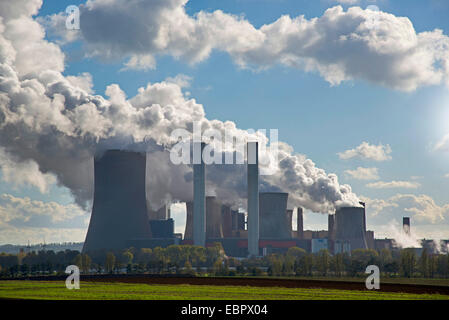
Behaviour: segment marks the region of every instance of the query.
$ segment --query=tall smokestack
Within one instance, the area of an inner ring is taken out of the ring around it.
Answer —
[[[403,228],[404,232],[406,235],[410,235],[410,217],[403,217]]]
[[[248,210],[248,251],[250,256],[259,256],[259,179],[258,156],[258,142],[248,142],[247,147],[247,158],[248,164],[247,173],[248,195],[248,200],[247,204]]]
[[[205,167],[202,156],[205,143],[195,142],[193,144],[194,161],[193,170],[194,195],[193,232],[193,239],[194,245],[201,246],[205,246],[206,232],[206,220],[205,209],[206,205],[205,186]]]
[[[108,150],[100,157],[94,159],[94,199],[91,218],[83,249],[83,252],[105,249],[124,249],[128,240],[150,238],[151,234],[147,213],[145,182],[146,170],[146,154],[144,153],[115,150]]]
[[[299,207],[297,209],[297,238],[299,239],[303,239],[304,228],[303,225],[303,208]]]

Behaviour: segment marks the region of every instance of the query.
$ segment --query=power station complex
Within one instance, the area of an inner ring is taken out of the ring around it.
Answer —
[[[174,221],[170,216],[170,209],[165,206],[156,211],[152,211],[147,201],[145,184],[146,174],[146,153],[116,150],[109,150],[94,160],[94,200],[91,218],[83,249],[83,253],[98,250],[117,250],[131,247],[144,248],[164,247],[174,244],[190,244],[202,246],[210,246],[217,242],[221,243],[227,255],[236,257],[259,256],[274,252],[284,252],[291,247],[299,247],[313,253],[326,248],[332,253],[349,252],[355,249],[374,249],[391,248],[393,243],[390,239],[375,240],[373,231],[366,231],[365,205],[361,202],[359,207],[339,207],[334,214],[328,215],[328,231],[311,231],[303,229],[303,208],[296,208],[297,220],[297,231],[292,231],[293,210],[287,209],[288,194],[277,192],[259,192],[258,142],[249,142],[247,146],[248,154],[247,175],[248,195],[247,215],[221,203],[217,197],[206,197],[206,165],[202,162],[193,165],[193,202],[186,202],[186,223],[184,235],[174,233]],[[410,220],[404,219],[404,223],[410,224]],[[204,149],[203,143],[196,147]]]

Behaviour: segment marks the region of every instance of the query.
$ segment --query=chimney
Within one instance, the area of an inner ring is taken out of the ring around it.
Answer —
[[[248,206],[248,251],[250,256],[259,256],[259,179],[258,156],[258,142],[248,142],[247,147],[247,173],[248,195],[247,208]]]
[[[193,145],[194,154],[193,175],[194,192],[193,215],[193,241],[194,245],[201,246],[205,246],[206,234],[206,220],[205,209],[206,205],[205,186],[205,165],[202,156],[205,143],[199,142],[194,142]],[[198,155],[199,152],[199,159],[196,159],[195,155]]]
[[[297,209],[297,238],[299,239],[303,239],[303,208],[299,207]]]

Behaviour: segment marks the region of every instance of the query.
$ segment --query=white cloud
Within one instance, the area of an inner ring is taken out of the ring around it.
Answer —
[[[367,168],[359,167],[355,170],[346,170],[345,173],[351,177],[358,180],[375,180],[379,179],[378,170],[378,168]]]
[[[0,29],[0,144],[20,162],[33,161],[33,172],[51,173],[57,177],[57,182],[71,190],[77,203],[88,209],[93,193],[93,156],[107,149],[118,149],[148,151],[147,162],[156,165],[150,166],[149,190],[158,190],[149,194],[151,206],[167,199],[186,201],[192,199],[191,167],[184,165],[176,166],[169,161],[167,148],[179,141],[171,135],[174,128],[192,130],[193,122],[201,122],[203,130],[211,128],[239,137],[240,144],[256,137],[260,144],[266,145],[269,139],[263,134],[252,134],[239,128],[231,121],[210,120],[206,118],[204,107],[182,91],[192,79],[181,75],[156,83],[150,83],[139,89],[136,96],[128,98],[118,84],[110,84],[106,89],[106,97],[92,94],[92,77],[87,74],[66,77],[63,73],[65,56],[58,45],[47,40],[42,28],[31,15],[35,13],[31,9],[16,16],[3,16],[3,12],[14,12],[17,10],[1,10]],[[177,57],[193,62],[203,60],[214,47],[233,54],[252,49],[264,35],[243,18],[227,15],[222,12],[207,13],[203,12],[192,18],[185,14],[182,0],[118,2],[114,0],[87,1],[81,16],[81,25],[87,28],[82,31],[85,39],[94,51],[107,57],[116,53],[122,58],[145,54],[168,52]],[[273,166],[280,169],[271,177],[261,177],[261,184],[267,190],[278,190],[289,192],[289,203],[320,212],[331,212],[339,205],[354,205],[359,201],[349,185],[340,184],[337,176],[317,167],[313,161],[297,154],[286,143],[279,143],[280,154],[278,160],[270,149],[261,147],[260,158],[273,160],[267,165],[261,164],[261,171]],[[230,204],[239,206],[247,186],[242,169],[228,165],[225,172],[209,167],[208,175],[211,191]],[[13,7],[22,3],[8,0],[7,5]],[[45,191],[45,179],[41,179],[40,188]],[[99,27],[96,34],[91,33],[91,28]]]
[[[353,149],[347,150],[338,154],[339,158],[345,160],[355,158],[378,161],[383,161],[390,160],[393,158],[389,155],[392,151],[390,145],[385,145],[385,146],[381,144],[377,145],[371,145],[367,142],[362,142],[362,144]]]
[[[0,147],[0,167],[2,180],[11,184],[16,188],[24,185],[36,187],[41,193],[48,193],[50,186],[56,183],[56,177],[50,173],[42,173],[39,168],[38,164],[32,160],[19,161],[12,156],[4,152],[3,148]]]
[[[444,175],[445,178],[449,178],[449,173],[447,174]]]
[[[199,11],[193,17],[186,14],[185,7],[188,0],[144,1],[124,2],[120,0],[92,0],[81,6],[81,29],[77,35],[85,44],[88,55],[114,59],[128,58],[127,68],[151,68],[155,65],[154,56],[167,55],[193,63],[206,60],[214,49],[226,52],[242,67],[266,68],[277,64],[281,64],[309,72],[317,72],[332,85],[337,85],[346,80],[360,79],[399,90],[412,91],[421,86],[449,83],[449,38],[439,29],[417,33],[409,19],[384,12],[352,7],[344,11],[340,5],[326,10],[322,16],[308,20],[304,16],[292,17],[285,15],[272,23],[257,28],[242,17],[224,13],[219,10],[212,12]],[[64,20],[61,14],[48,17],[46,26],[57,34],[64,30]],[[72,29],[69,36],[62,37],[74,39]],[[377,22],[375,28],[371,25],[374,18]]]
[[[361,195],[360,199],[364,202],[365,202],[367,210],[372,216],[375,216],[387,208],[397,208],[398,204],[388,200],[378,199],[371,199],[367,197]]]
[[[437,151],[448,152],[449,150],[449,134],[446,134],[441,140],[437,142],[434,149]]]
[[[385,216],[389,218],[393,217],[398,218],[397,212],[402,214],[398,217],[405,215],[411,215],[419,224],[427,223],[436,224],[444,221],[448,222],[446,217],[449,217],[449,203],[441,206],[437,204],[430,196],[422,194],[421,195],[405,194],[397,194],[385,200],[381,199],[371,199],[367,197],[360,197],[366,204],[367,211],[369,212],[372,217],[381,216]]]
[[[418,182],[402,181],[389,181],[391,182],[377,181],[379,182],[371,183],[367,184],[366,187],[370,188],[379,189],[400,188],[411,189],[415,189],[420,187],[420,185]]]
[[[45,202],[31,199],[28,197],[21,198],[8,194],[2,194],[0,197],[0,220],[5,223],[9,223],[13,220],[19,220],[23,222],[27,222],[32,218],[38,216],[45,216],[51,219],[52,223],[67,221],[77,217],[82,217],[87,213],[75,204],[62,205],[55,202]]]

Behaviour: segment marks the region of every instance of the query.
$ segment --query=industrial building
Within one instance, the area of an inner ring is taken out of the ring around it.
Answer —
[[[206,187],[207,167],[201,158],[193,166],[193,201],[186,202],[186,222],[184,236],[174,233],[174,222],[170,214],[170,205],[166,204],[156,210],[152,209],[147,201],[145,186],[146,174],[146,153],[115,150],[109,150],[94,159],[95,182],[94,199],[91,219],[82,252],[104,249],[123,249],[129,247],[143,248],[165,247],[174,244],[187,244],[203,246],[210,246],[217,242],[221,243],[227,255],[238,257],[257,256],[277,252],[285,252],[291,247],[299,247],[313,254],[327,248],[331,254],[350,252],[355,249],[393,249],[395,244],[393,239],[375,239],[373,231],[366,230],[366,215],[364,202],[358,206],[337,208],[334,214],[328,214],[328,230],[315,231],[304,230],[303,209],[300,207],[293,209],[287,207],[289,194],[280,192],[259,192],[258,146],[257,142],[249,142],[247,146],[248,156],[247,173],[248,201],[247,214],[233,209],[228,203],[222,203],[218,197],[206,197]],[[403,224],[405,233],[410,235],[410,218],[404,217]],[[423,246],[436,251],[434,243],[423,241]],[[292,230],[292,222],[296,211],[296,230]],[[205,143],[197,143],[194,147],[204,149]],[[441,250],[447,251],[447,243],[441,243]]]

